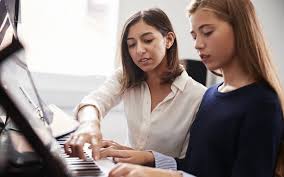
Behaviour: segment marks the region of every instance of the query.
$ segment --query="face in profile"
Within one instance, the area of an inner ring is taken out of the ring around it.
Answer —
[[[160,63],[166,63],[166,60],[162,60],[165,58],[166,52],[166,43],[167,39],[155,28],[154,27],[147,24],[142,20],[141,20],[129,28],[129,32],[127,38],[127,44],[129,53],[133,61],[139,68],[145,72],[150,72],[154,70],[156,70],[164,66],[164,65]]]
[[[213,70],[222,69],[229,66],[233,63],[235,59],[234,54],[235,56],[234,34],[233,29],[231,25],[225,21],[219,18],[211,11],[202,7],[192,14],[190,19],[191,21],[191,34],[195,42],[195,47],[197,51],[203,62],[209,70]]]

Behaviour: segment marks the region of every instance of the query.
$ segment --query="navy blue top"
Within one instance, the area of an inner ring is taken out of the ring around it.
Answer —
[[[282,112],[278,98],[276,94],[268,85],[263,82],[259,82],[251,84],[230,92],[224,93],[218,92],[218,85],[212,87],[205,93],[195,120],[190,129],[190,139],[185,159],[177,159],[178,170],[182,170],[198,177],[272,177],[274,173],[278,149],[280,142],[282,130]]]

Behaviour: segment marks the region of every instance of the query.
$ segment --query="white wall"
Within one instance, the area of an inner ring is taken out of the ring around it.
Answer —
[[[274,63],[279,74],[279,77],[281,81],[283,86],[284,86],[284,31],[283,33],[284,25],[284,19],[283,21],[284,13],[284,1],[282,0],[252,0],[255,4],[257,12],[257,14],[260,18],[261,23],[262,23],[265,36],[267,40],[267,42],[271,50],[274,61]]]

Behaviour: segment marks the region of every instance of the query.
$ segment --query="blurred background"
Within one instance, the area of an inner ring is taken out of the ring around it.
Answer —
[[[98,88],[104,81],[114,70],[118,65],[117,48],[118,50],[121,32],[123,25],[127,18],[139,10],[152,7],[158,7],[165,11],[170,18],[176,33],[179,47],[180,59],[188,61],[192,61],[193,64],[189,63],[189,70],[197,72],[205,72],[195,77],[202,77],[206,79],[204,84],[210,86],[222,80],[221,78],[217,78],[203,69],[198,56],[194,48],[190,33],[189,22],[185,10],[189,0],[145,0],[141,1],[135,0],[23,0],[20,4],[20,15],[18,25],[18,34],[20,39],[25,45],[27,54],[26,56],[28,65],[32,73],[41,96],[47,103],[52,103],[57,105],[71,115],[74,107],[79,103],[83,96],[87,94],[92,90]],[[284,16],[284,0],[253,0],[265,34],[267,41],[272,52],[275,65],[282,83],[284,83],[284,47],[283,43],[284,39],[284,21],[280,19]],[[124,118],[123,107],[121,104],[109,113],[103,122],[102,129],[105,138],[112,139],[123,143],[126,132],[126,122]]]

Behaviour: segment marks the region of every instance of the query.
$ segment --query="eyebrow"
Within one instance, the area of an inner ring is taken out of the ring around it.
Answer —
[[[205,27],[214,25],[212,24],[204,24],[198,27],[199,31],[200,30]],[[193,31],[192,29],[190,32],[191,34],[195,32]]]
[[[143,37],[154,33],[150,32],[147,32],[145,33],[144,33],[140,36]],[[127,40],[133,40],[135,38],[129,37],[131,38],[127,38]]]

